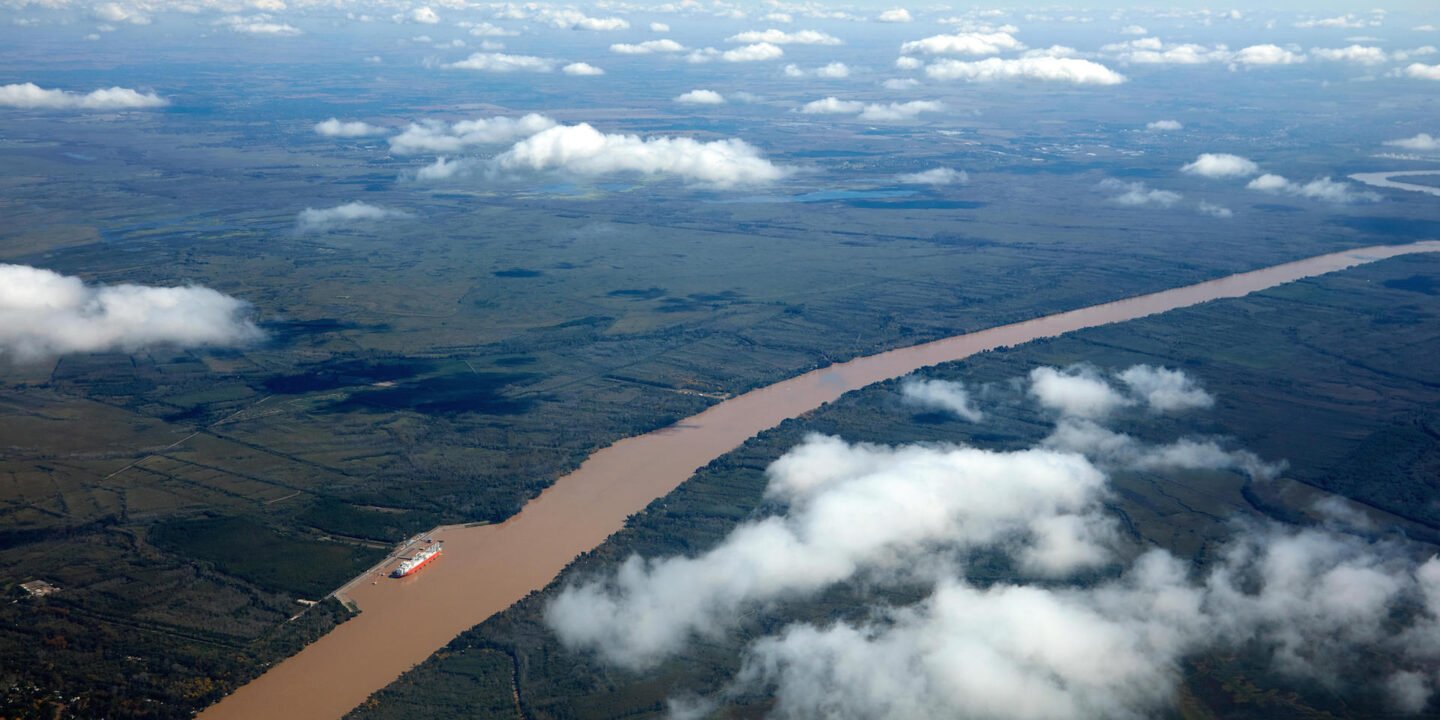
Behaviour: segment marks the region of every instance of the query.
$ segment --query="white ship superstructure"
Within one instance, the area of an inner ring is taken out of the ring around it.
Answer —
[[[438,557],[442,551],[443,543],[432,543],[418,552],[409,559],[403,562],[392,572],[391,577],[401,578],[414,573]]]

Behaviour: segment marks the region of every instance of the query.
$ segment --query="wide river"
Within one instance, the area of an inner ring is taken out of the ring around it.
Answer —
[[[1440,196],[1440,187],[1415,184],[1395,180],[1395,178],[1440,175],[1440,169],[1439,170],[1398,171],[1367,173],[1359,173],[1351,175],[1351,179],[1376,187],[1404,190]]]
[[[1237,297],[1296,280],[1408,253],[1440,252],[1440,240],[1405,245],[1372,247],[1320,256],[1165,291],[1115,301],[868,356],[815,371],[725,400],[668,428],[623,440],[600,450],[502,524],[476,527],[450,526],[434,530],[433,537],[445,543],[443,556],[419,573],[399,581],[368,574],[346,586],[340,594],[358,606],[361,613],[204,712],[204,720],[322,720],[339,718],[461,633],[548,584],[572,560],[623,527],[625,519],[676,488],[701,467],[764,430],[815,409],[850,391],[936,364],[962,359],[980,352],[1103,325],[1122,322],[1222,298]]]

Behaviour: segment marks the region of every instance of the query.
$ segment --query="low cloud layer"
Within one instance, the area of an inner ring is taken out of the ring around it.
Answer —
[[[713,636],[728,629],[742,612],[763,602],[808,595],[902,557],[912,558],[938,544],[974,548],[1011,544],[1038,566],[1058,569],[1090,564],[1105,554],[1099,548],[1081,547],[1088,536],[1105,536],[1109,526],[1087,527],[1099,505],[1104,476],[1080,456],[1040,450],[1000,453],[961,447],[889,447],[849,444],[832,437],[812,436],[770,467],[768,497],[789,503],[788,513],[740,525],[719,546],[696,558],[628,559],[615,575],[566,588],[548,608],[547,619],[567,647],[591,649],[609,661],[633,669],[649,668],[697,637]]]
[[[675,102],[683,104],[702,105],[717,105],[725,103],[725,98],[720,93],[705,89],[697,89],[682,94],[674,98]]]
[[[134,285],[86,285],[81,279],[30,266],[0,264],[0,356],[26,362],[74,352],[133,351],[154,346],[196,347],[241,345],[262,339],[262,333],[249,318],[250,304],[203,286],[157,287]]]
[[[1107,417],[1119,408],[1133,405],[1135,401],[1111,385],[1097,369],[1082,364],[1068,368],[1040,367],[1031,371],[1029,391],[1042,407],[1058,412],[1062,416],[1096,419]]]
[[[676,53],[686,51],[685,46],[673,40],[667,39],[658,39],[634,44],[622,43],[612,44],[609,49],[613,53],[625,55],[640,55],[656,53]]]
[[[1139,365],[1111,375],[1092,369],[1037,368],[1030,376],[1029,394],[1063,415],[1043,448],[998,453],[951,445],[884,447],[812,435],[771,465],[766,496],[784,511],[741,524],[715,547],[695,557],[629,558],[617,572],[572,583],[549,604],[545,618],[565,646],[637,672],[651,668],[698,639],[717,638],[754,613],[854,580],[870,586],[930,582],[934,590],[915,605],[870,607],[863,621],[789,624],[745,648],[742,668],[725,691],[685,708],[703,711],[758,692],[772,698],[777,717],[873,718],[878,717],[1137,718],[1171,713],[1186,657],[1203,652],[1252,652],[1280,672],[1319,681],[1333,690],[1380,689],[1398,711],[1420,711],[1435,691],[1440,629],[1440,560],[1421,561],[1406,547],[1326,529],[1240,523],[1203,573],[1160,549],[1123,561],[1114,524],[1105,508],[1108,469],[1228,468],[1258,476],[1273,469],[1245,451],[1226,450],[1213,440],[1187,438],[1155,446],[1105,428],[1095,420],[1127,404],[1163,413],[1203,408],[1214,400],[1180,371]],[[901,386],[909,401],[979,415],[962,385],[912,380]],[[1002,556],[1013,563],[1012,580],[982,586],[966,576],[964,559],[977,550]],[[1074,585],[1054,582],[1102,568],[1108,578]]]
[[[1375,192],[1356,190],[1351,184],[1326,177],[1319,178],[1305,183],[1298,183],[1276,174],[1264,174],[1247,184],[1248,189],[1274,194],[1284,194],[1332,203],[1343,204],[1377,202],[1382,198]]]
[[[1178,659],[1195,641],[1199,593],[1184,584],[1184,567],[1159,553],[1144,558],[1128,576],[1086,592],[1007,584],[979,588],[959,579],[944,580],[924,602],[912,607],[879,610],[876,622],[792,625],[750,647],[736,685],[772,692],[779,717],[822,717],[840,719],[952,717],[1033,719],[1138,718],[1165,707],[1179,677]]]
[[[1440,560],[1416,563],[1388,547],[1347,535],[1264,526],[1241,533],[1212,571],[1200,580],[1188,577],[1186,565],[1158,549],[1141,556],[1122,577],[1084,590],[1004,583],[981,589],[958,578],[941,581],[927,600],[911,607],[879,610],[871,623],[795,624],[752,645],[733,689],[772,692],[782,717],[872,718],[876,717],[1139,718],[1172,712],[1182,658],[1195,653],[1257,645],[1278,670],[1343,689],[1361,682],[1385,693],[1394,710],[1423,711],[1434,689],[1436,613],[1440,608]],[[1355,656],[1360,647],[1379,651],[1398,669],[1385,671]],[[1423,608],[1407,625],[1396,630],[1394,614],[1415,601]]]
[[[1205,153],[1198,156],[1196,160],[1181,167],[1181,171],[1188,174],[1209,178],[1226,178],[1247,177],[1255,175],[1260,172],[1259,166],[1254,162],[1246,158],[1236,155],[1224,153]]]
[[[896,182],[904,184],[916,184],[937,186],[968,183],[969,177],[965,171],[946,167],[939,167],[915,173],[900,174],[895,177]]]
[[[555,126],[522,140],[495,158],[495,167],[503,171],[537,171],[560,170],[584,176],[631,173],[649,176],[668,176],[721,188],[770,183],[785,177],[789,171],[764,158],[758,149],[741,140],[729,139],[701,142],[689,138],[659,137],[644,138],[634,135],[604,133],[587,124]]]
[[[1213,203],[1206,201],[1201,201],[1196,205],[1196,210],[1202,214],[1221,219],[1228,219],[1233,217],[1233,213],[1229,208]]]
[[[342,121],[336,118],[330,118],[315,125],[314,129],[317,134],[327,137],[337,137],[348,138],[372,136],[385,134],[390,131],[386,128],[372,125],[358,121]]]
[[[473,53],[467,59],[443,65],[446,68],[500,73],[517,72],[551,72],[555,65],[555,61],[541,57],[490,52]]]
[[[574,62],[566,65],[561,68],[561,72],[567,75],[580,77],[589,76],[600,76],[606,74],[603,69],[584,62]]]
[[[1171,191],[1150,188],[1145,183],[1137,181],[1127,182],[1111,178],[1107,178],[1099,184],[1100,189],[1115,193],[1109,200],[1119,205],[1130,207],[1157,206],[1163,208],[1171,207],[1182,199],[1181,194]]]
[[[971,62],[952,60],[941,60],[925,67],[926,74],[935,80],[961,80],[973,82],[991,82],[1009,80],[1029,80],[1049,82],[1061,82],[1082,85],[1116,85],[1127,81],[1124,76],[1096,62],[1075,58],[1049,57],[1026,57],[1013,59],[992,58]]]
[[[359,202],[353,202],[333,207],[320,209],[306,208],[297,215],[297,228],[302,232],[317,232],[335,228],[368,224],[382,220],[408,217],[406,212]]]
[[[815,77],[825,79],[842,79],[850,77],[851,69],[845,63],[836,61],[813,69],[806,69],[794,64],[786,65],[783,70],[786,76],[792,78]]]
[[[461,121],[449,124],[432,121],[413,123],[389,140],[391,152],[398,154],[419,154],[424,153],[453,154],[478,146],[509,143],[556,126],[556,122],[547,116],[532,113],[517,118],[502,116]]]
[[[1064,417],[1102,419],[1125,407],[1141,406],[1154,413],[1172,413],[1212,407],[1214,399],[1183,371],[1147,365],[1135,365],[1112,375],[1122,387],[1117,388],[1110,378],[1092,365],[1078,364],[1063,369],[1045,366],[1034,369],[1029,376],[1029,392],[1041,406],[1054,411]]]
[[[122,110],[127,109],[149,109],[163,107],[170,103],[154,93],[143,93],[129,88],[117,87],[96,90],[88,93],[79,93],[55,89],[46,89],[32,83],[0,85],[0,106],[30,109]]]
[[[946,35],[938,35],[903,43],[899,51],[904,54],[949,54],[972,55],[994,55],[1003,51],[1024,50],[1026,46],[1010,34],[1005,32],[995,32],[983,33],[971,32]]]
[[[912,101],[900,103],[865,103],[858,101],[841,100],[832,96],[807,103],[799,108],[800,112],[806,114],[834,114],[855,115],[859,120],[873,122],[892,122],[912,119],[924,113],[942,112],[945,105],[936,101]]]
[[[1117,374],[1117,378],[1125,385],[1153,411],[1168,413],[1186,410],[1210,408],[1214,403],[1213,397],[1199,386],[1195,381],[1182,371],[1146,365],[1135,365]]]
[[[573,9],[553,9],[540,7],[534,14],[535,19],[557,28],[575,30],[598,31],[615,31],[627,29],[631,26],[628,21],[618,17],[593,17]]]
[[[492,179],[532,172],[562,172],[589,177],[617,174],[669,177],[715,188],[761,185],[785,178],[792,170],[772,163],[755,147],[739,139],[702,141],[681,137],[645,137],[601,131],[588,124],[562,125],[545,115],[531,114],[520,117],[499,116],[448,123],[428,121],[413,123],[389,139],[391,152],[402,155],[429,154],[440,156],[430,164],[416,170],[413,177],[421,181],[441,181],[467,175],[484,174]],[[723,95],[700,88],[674,98],[684,104],[713,105],[725,102]],[[509,148],[488,157],[465,156],[465,152],[482,147],[509,144]]]
[[[1412,137],[1388,141],[1383,144],[1388,146],[1392,146],[1414,151],[1433,151],[1440,150],[1440,138],[1434,137],[1427,133],[1420,133]]]
[[[907,403],[925,409],[947,412],[970,422],[981,422],[984,418],[984,414],[976,408],[966,388],[962,383],[950,381],[908,378],[901,385],[901,396]]]
[[[1283,464],[1267,464],[1254,454],[1244,450],[1226,448],[1221,441],[1211,438],[1183,438],[1169,443],[1154,445],[1145,443],[1130,435],[1114,431],[1093,420],[1071,416],[1059,418],[1054,432],[1041,445],[1048,448],[1083,454],[1103,468],[1114,470],[1168,471],[1175,470],[1230,470],[1239,472],[1253,479],[1264,479],[1272,477],[1283,469]]]
[[[1263,44],[1248,46],[1239,50],[1232,50],[1224,44],[1209,46],[1193,43],[1166,43],[1155,37],[1145,37],[1134,40],[1106,45],[1101,48],[1101,52],[1113,56],[1122,63],[1141,65],[1197,65],[1214,63],[1225,64],[1236,70],[1240,69],[1301,64],[1307,61],[1308,57],[1303,51],[1287,49],[1273,44]],[[1346,52],[1329,59],[1345,59]]]
[[[727,38],[728,42],[745,44],[766,43],[777,45],[793,44],[810,45],[837,45],[842,44],[841,40],[826,33],[812,30],[786,31],[772,28],[764,31],[747,31]]]
[[[215,22],[218,25],[227,27],[234,33],[271,37],[293,37],[305,34],[302,30],[287,23],[275,21],[268,13],[251,16],[240,16],[236,15],[226,16]]]
[[[717,60],[731,63],[752,62],[760,62],[778,59],[784,56],[784,50],[776,44],[767,42],[760,42],[723,51],[710,47],[692,51],[686,58],[689,63],[705,63]]]

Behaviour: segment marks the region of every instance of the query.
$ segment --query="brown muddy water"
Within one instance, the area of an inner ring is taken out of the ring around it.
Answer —
[[[501,525],[440,527],[428,535],[445,544],[442,556],[417,574],[397,581],[384,576],[393,560],[358,578],[336,593],[358,607],[361,613],[202,713],[202,719],[322,720],[339,718],[463,632],[546,585],[580,553],[592,549],[622,527],[627,517],[675,489],[698,469],[762,431],[836,400],[844,393],[940,363],[962,359],[979,352],[1169,311],[1222,298],[1237,297],[1292,281],[1403,254],[1440,251],[1440,240],[1407,245],[1370,247],[1306,259],[1184,287],[1088,307],[864,357],[811,372],[723,401],[670,427],[623,440],[598,451]]]

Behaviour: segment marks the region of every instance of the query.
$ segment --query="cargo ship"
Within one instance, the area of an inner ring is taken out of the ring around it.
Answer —
[[[443,550],[443,543],[435,543],[423,549],[401,564],[392,572],[391,577],[396,578],[403,578],[416,572],[437,558]]]

